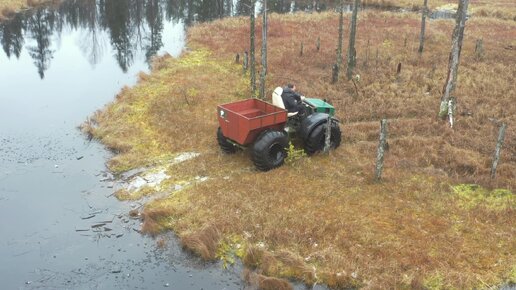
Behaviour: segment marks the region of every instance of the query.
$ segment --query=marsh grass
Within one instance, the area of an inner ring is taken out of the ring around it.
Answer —
[[[112,104],[97,113],[85,130],[119,153],[107,164],[115,172],[162,163],[173,154],[186,151],[199,152],[199,157],[170,167],[167,173],[179,180],[189,180],[196,176],[210,176],[208,181],[196,184],[145,205],[143,231],[152,235],[168,230],[176,232],[185,247],[207,259],[221,258],[237,251],[251,271],[245,274],[246,280],[264,289],[283,289],[286,278],[296,278],[308,283],[325,283],[332,287],[481,288],[515,281],[514,192],[516,177],[516,109],[514,80],[516,65],[513,51],[505,48],[516,45],[515,22],[484,18],[470,20],[466,29],[457,93],[459,115],[454,131],[436,117],[445,76],[453,21],[432,21],[428,24],[426,50],[422,57],[417,56],[419,15],[370,12],[360,14],[357,43],[360,96],[354,96],[354,84],[343,81],[331,86],[331,67],[335,60],[338,15],[333,13],[280,15],[270,16],[268,91],[287,82],[294,82],[304,95],[330,99],[337,109],[344,137],[342,146],[328,155],[304,157],[270,172],[256,172],[246,151],[229,156],[221,153],[216,142],[216,104],[248,97],[248,81],[234,61],[234,54],[246,50],[249,30],[246,18],[225,19],[189,28],[189,49],[178,60],[167,56],[156,59],[151,74],[141,76],[136,87],[123,89]],[[386,156],[383,183],[372,182],[380,118],[389,118],[389,150]],[[490,118],[509,124],[496,181],[489,178],[489,169],[499,127]],[[474,59],[474,46],[477,38],[483,38],[486,53],[481,61]],[[451,184],[474,184],[486,189],[477,192],[472,186],[456,187]],[[378,51],[378,59],[372,52],[366,63],[365,54],[368,41],[371,51]],[[303,57],[298,57],[299,41],[306,43]],[[319,36],[322,49],[318,53],[315,45]],[[398,76],[396,66],[401,62],[404,67]]]

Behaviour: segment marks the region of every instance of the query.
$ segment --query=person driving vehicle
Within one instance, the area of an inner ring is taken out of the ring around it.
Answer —
[[[305,108],[303,104],[302,105],[302,100],[304,100],[304,96],[303,96],[296,92],[296,86],[293,84],[288,83],[286,87],[283,88],[283,91],[281,95],[285,108],[289,113],[293,113],[297,112],[300,117],[301,115],[301,117],[305,115]]]

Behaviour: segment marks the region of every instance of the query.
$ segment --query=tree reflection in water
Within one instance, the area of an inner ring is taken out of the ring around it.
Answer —
[[[0,41],[3,50],[8,58],[15,55],[18,59],[25,43],[25,39],[29,40],[25,48],[33,60],[39,75],[43,80],[46,71],[49,67],[55,51],[52,47],[52,40],[59,39],[62,31],[81,31],[81,40],[79,46],[86,59],[94,66],[99,63],[109,42],[114,52],[114,56],[122,70],[126,72],[133,62],[136,55],[140,52],[144,53],[147,64],[163,46],[163,38],[164,22],[181,21],[187,26],[197,22],[208,21],[229,16],[246,15],[250,13],[251,0],[67,0],[57,8],[45,7],[18,14],[12,19],[0,24]],[[302,1],[278,0],[268,0],[268,7],[272,12],[285,13],[293,10],[305,10],[323,6],[318,2],[333,2],[308,0]]]

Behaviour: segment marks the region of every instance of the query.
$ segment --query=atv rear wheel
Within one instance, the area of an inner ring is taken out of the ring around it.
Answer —
[[[315,128],[312,131],[307,138],[304,143],[305,151],[308,155],[314,154],[323,150],[325,145],[326,132],[327,122],[320,124]],[[334,149],[340,146],[341,140],[341,131],[339,127],[337,122],[332,122],[331,127],[330,145],[330,149]]]
[[[223,134],[221,128],[219,127],[217,131],[217,140],[220,147],[223,152],[227,154],[231,154],[236,153],[239,148],[230,142],[228,140]]]
[[[287,157],[288,139],[287,135],[283,132],[277,131],[267,131],[260,135],[255,142],[252,149],[252,158],[255,165],[259,170],[263,171],[267,171],[276,168],[280,166],[284,163],[284,159]]]

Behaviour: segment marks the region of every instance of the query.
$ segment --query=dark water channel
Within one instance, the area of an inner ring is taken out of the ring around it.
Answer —
[[[148,71],[152,55],[168,53],[177,57],[185,47],[185,27],[198,22],[250,12],[245,1],[80,0],[65,2],[58,7],[32,10],[17,15],[11,20],[0,25],[0,169],[0,289],[244,289],[239,265],[223,271],[220,264],[205,263],[181,250],[173,236],[169,236],[165,249],[159,249],[154,239],[139,234],[140,220],[129,218],[128,211],[141,205],[136,202],[119,202],[112,196],[114,181],[103,164],[111,156],[100,144],[86,140],[76,127],[95,111],[110,101],[123,86],[135,84],[138,71]],[[274,11],[283,12],[310,8],[291,1],[272,1],[270,5]]]

